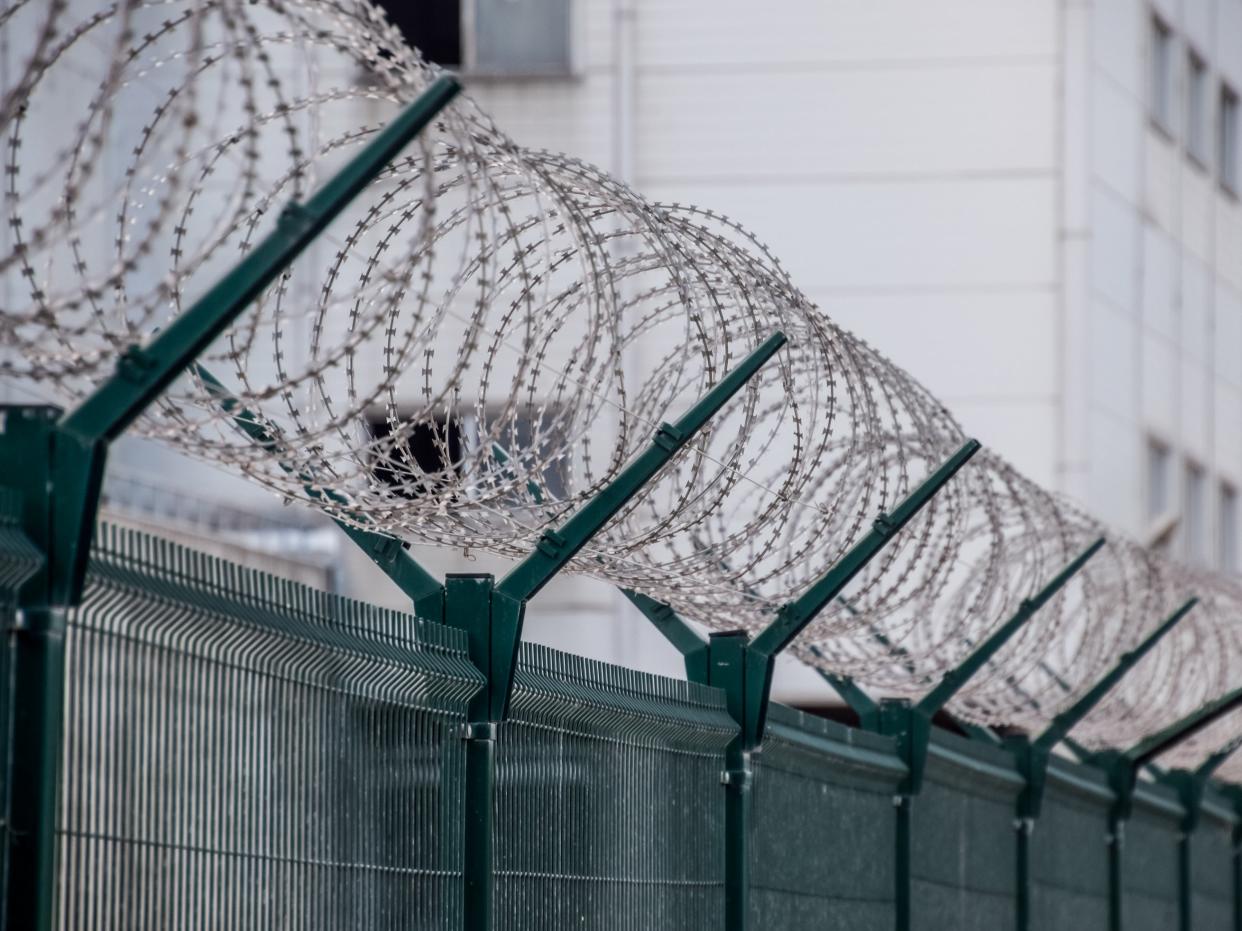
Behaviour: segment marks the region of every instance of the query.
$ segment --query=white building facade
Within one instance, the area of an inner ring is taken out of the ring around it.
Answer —
[[[1064,491],[1105,522],[1203,565],[1238,570],[1238,496],[1242,491],[1242,133],[1242,0],[785,0],[771,4],[718,0],[389,0],[393,17],[438,60],[462,71],[470,91],[512,137],[524,145],[565,151],[606,168],[652,200],[698,204],[727,214],[757,232],[826,315],[859,334],[922,380],[973,434],[1046,486]],[[527,634],[564,649],[675,675],[678,657],[615,591],[588,579],[558,579],[532,608]],[[117,450],[116,466],[180,481],[195,494],[260,511],[270,496],[200,465],[171,467],[166,454],[138,445]],[[402,597],[348,545],[326,556],[344,592],[402,607]],[[501,570],[498,560],[419,548],[415,554],[437,572]],[[799,699],[788,680],[780,698]]]
[[[486,30],[490,5],[480,0],[466,19],[463,66],[471,91],[520,143],[567,151],[607,167],[652,200],[694,202],[729,214],[759,233],[828,316],[859,333],[926,383],[972,432],[1045,485],[1064,491],[1110,525],[1169,546],[1189,561],[1237,570],[1237,494],[1242,485],[1242,236],[1238,96],[1242,89],[1242,0],[945,0],[932,4],[910,0],[792,0],[768,6],[733,0],[577,0],[569,9],[569,74],[550,77],[472,76],[470,35]],[[519,0],[530,10],[547,0]]]

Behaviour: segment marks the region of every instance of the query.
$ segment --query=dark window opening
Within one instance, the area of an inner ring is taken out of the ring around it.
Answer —
[[[528,417],[518,417],[501,430],[496,442],[504,459],[516,457],[527,463],[540,462],[540,472],[531,478],[538,488],[538,497],[544,501],[556,501],[568,498],[569,473],[568,462],[564,455],[554,456],[555,451],[563,445],[562,435],[553,428],[542,427],[537,436],[534,422]]]
[[[461,420],[457,417],[439,417],[432,421],[421,421],[412,425],[402,425],[397,434],[403,438],[389,444],[380,442],[373,466],[373,473],[377,480],[390,486],[399,494],[408,498],[416,498],[443,487],[455,485],[462,466],[463,438]],[[367,421],[371,434],[378,442],[393,436],[392,425],[385,417],[380,416]]]
[[[377,5],[384,10],[390,22],[398,29],[409,44],[417,48],[428,61],[447,67],[459,67],[462,63],[462,20],[460,0],[378,0]]]

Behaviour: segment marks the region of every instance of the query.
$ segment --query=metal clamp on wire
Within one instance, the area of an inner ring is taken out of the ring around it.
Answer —
[[[674,425],[665,422],[661,424],[654,435],[653,443],[668,452],[674,452],[687,440],[687,434]]]
[[[548,557],[554,559],[558,558],[566,546],[567,542],[565,538],[554,530],[549,529],[542,533],[536,545],[538,550]]]
[[[749,788],[753,783],[753,772],[748,769],[734,769],[721,772],[720,779],[721,785],[732,786],[736,786],[742,789]]]
[[[497,726],[495,722],[464,723],[459,730],[459,735],[462,740],[495,740],[497,735]]]

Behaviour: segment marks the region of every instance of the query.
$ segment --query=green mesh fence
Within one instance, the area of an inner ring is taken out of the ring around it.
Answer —
[[[1108,848],[1106,842],[1108,813],[1112,800],[1103,771],[1058,760],[1050,766],[1041,813],[1030,836],[1031,928],[1035,931],[1060,931],[1071,928],[1106,928],[1108,924]]]
[[[135,532],[102,527],[96,538],[85,601],[69,618],[58,860],[61,929],[274,928],[455,928],[460,925],[462,837],[459,823],[462,749],[457,735],[468,699],[480,685],[458,632],[284,582]]]
[[[1173,792],[1164,788],[1145,784],[1136,794],[1131,818],[1125,823],[1122,853],[1122,922],[1127,931],[1166,931],[1178,927],[1178,889],[1179,877],[1178,846],[1181,812]]]
[[[750,909],[755,929],[889,931],[893,925],[895,882],[893,852],[895,825],[893,793],[905,770],[894,755],[893,739],[861,732],[775,704],[769,709],[768,730],[762,751],[757,757],[754,784]]]
[[[534,645],[522,645],[510,721],[500,728],[497,747],[495,863],[496,929],[640,928],[719,929],[723,921],[723,791],[719,783],[724,749],[736,730],[717,690],[622,669]]]
[[[19,494],[11,489],[0,486],[0,604],[8,611],[12,611],[19,588],[39,570],[43,563],[43,558],[39,551],[29,540],[21,526],[21,499]]]
[[[1014,830],[1015,805],[1022,783],[1013,766],[1012,757],[1001,749],[939,732],[932,743],[922,793],[913,800],[912,814],[911,895],[912,926],[916,931],[950,929],[957,931],[1001,931],[1015,927],[1017,866]]]
[[[21,497],[10,489],[0,487],[0,624],[4,624],[5,640],[0,652],[0,742],[0,747],[10,748],[12,716],[10,681],[12,677],[12,654],[14,639],[10,633],[14,628],[16,620],[16,597],[21,586],[38,572],[44,562],[41,554],[28,538],[21,526]],[[0,766],[0,811],[8,813],[10,792],[10,763]],[[4,876],[8,876],[9,843],[0,845],[0,864]]]
[[[1191,852],[1191,910],[1193,931],[1234,931],[1233,877],[1234,873],[1232,836],[1233,822],[1224,803],[1214,804],[1210,793],[1205,802],[1205,810],[1197,828],[1190,836]]]
[[[464,725],[467,703],[483,683],[467,656],[463,632],[317,592],[131,531],[102,527],[94,546],[85,601],[68,619],[62,764],[57,842],[57,927],[64,929],[456,929],[463,926]],[[719,929],[724,925],[724,752],[737,730],[718,690],[651,676],[526,644],[521,653],[510,721],[498,727],[494,839],[495,931],[547,929]],[[904,773],[892,741],[773,704],[752,784],[750,919],[753,929],[889,931],[896,900],[894,793]],[[935,931],[1013,928],[1016,920],[1015,800],[1021,784],[1008,753],[989,744],[936,733],[922,791],[912,804],[911,926]],[[1101,770],[1057,760],[1050,770],[1043,810],[1030,841],[1033,930],[1108,927],[1107,785]],[[1124,829],[1121,926],[1129,931],[1178,928],[1180,804],[1171,789],[1143,783]],[[1190,843],[1192,931],[1233,930],[1237,891],[1231,801],[1212,791]],[[0,657],[0,681],[8,681],[16,627],[15,592],[43,563],[19,526],[17,499],[0,488],[0,621],[10,633]],[[0,689],[0,728],[12,725],[8,689]],[[8,799],[8,767],[0,768],[0,797]]]

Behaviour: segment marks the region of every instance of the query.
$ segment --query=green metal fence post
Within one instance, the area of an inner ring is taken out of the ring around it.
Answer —
[[[1122,655],[1114,666],[1069,708],[1055,717],[1047,729],[1033,740],[1021,737],[1008,739],[1007,745],[1015,755],[1024,784],[1017,806],[1017,831],[1019,880],[1017,902],[1017,931],[1029,931],[1032,909],[1029,845],[1034,826],[1040,812],[1047,779],[1047,771],[1053,749],[1062,742],[1069,743],[1069,734],[1144,656],[1148,654],[1198,603],[1193,597],[1182,605],[1132,650]],[[1124,832],[1122,824],[1110,813],[1106,840],[1108,851],[1110,876],[1120,877],[1121,850]],[[1110,905],[1110,914],[1120,915],[1120,898]],[[1110,904],[1115,897],[1110,878]]]
[[[907,931],[911,927],[912,813],[914,798],[921,791],[934,718],[963,686],[1071,579],[1104,544],[1104,539],[1096,541],[1039,591],[1023,601],[1016,612],[956,667],[944,675],[943,680],[917,702],[901,699],[884,699],[879,706],[879,731],[896,737],[899,754],[907,768],[907,776],[900,787],[895,802],[897,806],[896,871],[897,929]],[[859,707],[870,712],[866,704],[860,701]],[[853,696],[853,690],[848,689],[841,694]]]
[[[5,635],[9,680],[1,685],[6,691],[4,732],[8,738],[5,786],[4,914],[0,928],[48,930],[53,923],[56,799],[62,716],[61,688],[64,676],[64,610],[50,602],[51,497],[48,490],[52,445],[58,408],[29,406],[0,408],[0,473],[6,486],[17,492],[21,526],[31,545],[43,555],[39,568],[16,593],[17,610]]]
[[[1139,770],[1154,759],[1200,731],[1221,717],[1242,706],[1242,687],[1231,691],[1207,703],[1200,708],[1124,751],[1109,750],[1095,755],[1091,761],[1103,768],[1108,775],[1115,800],[1109,814],[1110,862],[1110,928],[1119,931],[1123,925],[1122,852],[1124,845],[1124,823],[1130,818]],[[1185,921],[1189,922],[1189,903],[1179,898]],[[1195,817],[1199,807],[1195,804]]]
[[[468,931],[491,931],[493,918],[493,862],[496,717],[493,712],[495,690],[506,685],[498,681],[493,666],[492,641],[507,632],[496,630],[496,625],[513,622],[512,615],[492,611],[493,578],[489,575],[449,574],[444,587],[444,614],[447,624],[466,630],[470,661],[483,673],[487,686],[470,701],[468,720],[462,735],[466,745],[464,817],[464,928]]]
[[[752,754],[759,750],[763,740],[775,659],[862,570],[958,472],[981,448],[973,438],[963,445],[890,513],[878,516],[871,530],[798,598],[781,607],[774,618],[751,642],[744,631],[712,634],[704,650],[702,638],[667,605],[626,594],[666,638],[686,656],[688,676],[702,675],[700,682],[725,689],[730,713],[740,730],[729,751],[722,779],[726,789],[726,928],[730,931],[743,931],[749,926],[749,839],[751,824]]]
[[[1194,771],[1176,769],[1162,775],[1160,779],[1176,790],[1183,809],[1183,818],[1179,840],[1179,918],[1181,931],[1190,931],[1193,923],[1192,918],[1192,837],[1200,822],[1204,793],[1212,775],[1238,748],[1237,741],[1231,741],[1227,746],[1212,754]]]
[[[1231,882],[1232,904],[1232,931],[1242,931],[1242,787],[1231,785],[1223,786],[1221,790],[1231,805],[1234,817],[1234,824],[1231,834]]]
[[[1123,931],[1124,906],[1122,884],[1124,836],[1124,822],[1110,811],[1106,836],[1108,864],[1108,899],[1109,931]]]
[[[1161,780],[1172,787],[1177,792],[1183,811],[1183,816],[1178,839],[1178,910],[1180,931],[1190,931],[1192,924],[1192,889],[1191,885],[1192,855],[1192,835],[1199,822],[1204,785],[1207,777],[1200,781],[1196,774],[1179,769],[1163,774]]]
[[[1031,835],[1034,830],[1034,818],[1018,818],[1015,822],[1016,844],[1016,868],[1017,878],[1016,901],[1016,931],[1029,931],[1032,915],[1031,860],[1030,853]]]
[[[23,502],[23,531],[45,556],[44,568],[19,591],[17,623],[7,634],[10,668],[6,755],[10,768],[4,814],[5,829],[4,928],[25,931],[49,931],[53,921],[55,882],[55,824],[63,721],[65,612],[81,600],[108,447],[385,167],[461,89],[455,79],[442,77],[367,144],[304,204],[291,203],[282,213],[276,227],[202,297],[143,346],[131,345],[118,360],[115,373],[68,414],[51,407],[5,407],[0,435],[0,483],[18,492]]]
[[[753,806],[753,773],[749,758],[755,747],[748,742],[747,677],[750,673],[746,660],[747,636],[744,631],[712,633],[709,640],[709,683],[725,691],[728,712],[739,725],[739,732],[727,749],[725,767],[720,778],[725,790],[725,928],[735,931],[749,927],[750,852],[750,829]]]
[[[768,338],[673,424],[661,424],[649,446],[626,465],[614,479],[556,529],[543,531],[534,550],[497,582],[490,575],[449,575],[443,590],[443,622],[466,630],[471,660],[484,675],[486,688],[472,700],[464,738],[466,742],[465,928],[469,931],[491,931],[494,907],[494,871],[493,856],[496,747],[499,726],[508,718],[526,604],[674,458],[787,341],[780,332]]]

